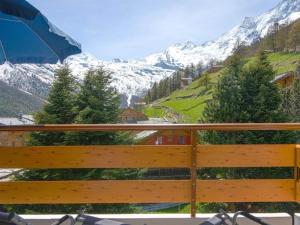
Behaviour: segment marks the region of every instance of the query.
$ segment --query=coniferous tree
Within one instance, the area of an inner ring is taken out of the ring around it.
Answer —
[[[256,123],[271,122],[286,122],[287,118],[280,110],[281,99],[279,91],[275,84],[270,82],[274,75],[274,72],[265,54],[262,52],[258,57],[255,63],[247,67],[243,66],[238,57],[232,60],[218,84],[212,100],[207,106],[204,113],[205,121],[211,123],[245,123],[252,122]],[[249,131],[242,132],[206,132],[203,136],[203,140],[211,144],[250,144],[283,143],[291,143],[295,141],[293,132]],[[271,178],[288,177],[292,176],[292,171],[288,169],[275,168],[277,169],[249,169],[245,170],[239,169],[227,169],[229,170],[220,169],[206,170],[204,169],[200,171],[200,176],[207,177],[234,179],[237,178],[263,178],[267,177]],[[240,203],[239,210],[245,209],[246,205]]]
[[[212,123],[224,123],[239,122],[241,109],[240,107],[241,103],[241,92],[240,88],[241,72],[243,64],[238,55],[237,55],[231,59],[231,62],[227,69],[223,72],[222,77],[218,84],[212,100],[208,103],[205,109],[204,114],[204,118],[205,122]],[[236,142],[234,135],[230,133],[225,133],[209,132],[205,137],[205,141],[216,144]]]
[[[70,124],[74,122],[75,114],[73,110],[74,104],[76,84],[75,80],[71,73],[71,71],[68,66],[64,66],[56,71],[55,76],[55,80],[52,87],[48,97],[47,102],[41,110],[35,114],[34,119],[36,124]],[[65,135],[64,133],[52,133],[40,132],[36,132],[31,134],[29,144],[34,145],[58,145],[64,143]]]
[[[299,64],[296,70],[295,77],[292,88],[290,91],[290,97],[289,102],[290,102],[289,106],[291,110],[290,114],[293,122],[300,122],[300,67]]]
[[[273,78],[275,74],[269,62],[265,53],[261,52],[255,63],[246,68],[241,66],[237,61],[233,60],[229,67],[226,74],[223,75],[215,93],[212,102],[208,104],[204,114],[207,122],[214,122],[247,123],[251,122],[256,123],[279,122],[286,122],[289,118],[280,110],[281,102],[281,98],[279,90],[277,86],[270,82]],[[284,135],[279,132],[235,132],[235,135],[229,132],[218,132],[216,136],[208,139],[210,143],[239,143],[265,143],[288,142],[292,140],[289,135]],[[231,68],[236,68],[235,70],[229,69]]]
[[[57,79],[54,83],[49,98],[49,102],[37,116],[39,123],[59,123],[59,124],[76,122],[81,124],[116,123],[119,118],[119,96],[115,89],[110,86],[111,79],[110,74],[101,68],[88,71],[78,93],[73,93],[74,81],[68,68],[66,66],[57,72]],[[86,180],[95,179],[131,179],[139,177],[139,170],[135,169],[114,170],[96,169],[52,169],[50,170],[29,170],[22,173],[17,178],[21,180],[78,180],[82,179]],[[37,133],[32,136],[32,143],[39,145],[51,145],[55,144],[64,145],[108,145],[115,144],[132,143],[131,135],[120,133],[94,132],[90,133],[84,132],[77,133],[69,132],[55,136],[55,133],[49,134],[49,138],[43,134]],[[29,206],[19,206],[14,208],[21,212],[28,210],[37,212],[66,213],[75,212],[81,208],[86,207],[95,212],[130,212],[133,207],[126,205],[119,206],[101,205],[45,205],[43,206],[35,205]],[[55,139],[58,138],[59,142]]]
[[[293,119],[293,111],[294,107],[292,101],[292,89],[290,88],[283,88],[281,91],[281,95],[282,101],[280,109],[283,113],[289,117],[289,121],[291,121],[295,119],[294,117]]]
[[[291,49],[293,49],[293,51],[296,51],[297,50],[297,46],[300,45],[300,21],[297,21],[291,25],[291,28],[289,32],[289,37],[288,42],[290,50]]]
[[[75,108],[76,115],[75,119],[75,123],[80,124],[95,124],[118,123],[119,119],[120,110],[119,112],[120,99],[118,94],[115,88],[111,87],[111,78],[110,73],[106,71],[101,67],[97,69],[92,69],[88,71],[81,86],[75,102],[76,107]],[[81,144],[85,145],[108,144],[116,144],[121,142],[120,136],[116,134],[112,133],[101,132],[97,133],[92,133],[88,132],[86,133],[70,134],[68,137],[68,144]]]
[[[275,76],[275,72],[267,58],[267,55],[263,52],[261,52],[258,57],[255,63],[251,65],[245,70],[243,78],[241,82],[242,94],[244,104],[242,106],[244,113],[242,118],[244,122],[278,122],[282,119],[280,115],[279,107],[281,103],[280,93],[278,88],[275,83],[270,82]]]
[[[101,67],[97,69],[90,69],[87,73],[81,86],[75,103],[76,107],[75,111],[77,115],[74,121],[79,124],[113,124],[119,121],[119,112],[120,99],[116,89],[111,86],[112,79],[109,72]],[[78,145],[103,145],[126,144],[131,144],[134,142],[128,133],[105,132],[81,132],[79,133],[69,133],[67,137],[67,144]],[[86,171],[86,177],[90,179],[130,179],[138,177],[139,170],[135,169],[122,170],[94,169],[92,170]]]

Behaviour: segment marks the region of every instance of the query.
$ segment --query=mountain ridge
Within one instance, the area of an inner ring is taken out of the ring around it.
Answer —
[[[83,79],[84,72],[91,68],[102,66],[112,72],[113,85],[122,96],[122,106],[125,107],[132,103],[132,99],[136,100],[144,94],[146,90],[150,88],[153,83],[169,76],[178,69],[182,68],[191,64],[197,64],[201,62],[205,67],[211,60],[222,61],[232,54],[232,53],[238,41],[249,45],[258,40],[266,35],[269,28],[276,22],[283,24],[292,22],[300,17],[300,0],[283,0],[276,6],[263,14],[256,17],[245,17],[241,24],[236,26],[216,39],[199,45],[189,41],[178,43],[168,47],[165,51],[147,56],[143,59],[134,59],[130,60],[124,59],[117,59],[110,61],[99,60],[87,53],[82,54],[69,57],[65,63],[69,64],[75,76],[79,79]],[[0,80],[15,88],[32,94],[42,98],[46,98],[54,78],[54,72],[61,65],[32,65],[28,64],[20,65],[13,65],[6,63],[0,66]]]

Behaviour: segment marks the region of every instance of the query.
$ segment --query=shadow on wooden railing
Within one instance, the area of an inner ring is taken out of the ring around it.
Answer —
[[[54,169],[63,168],[189,168],[191,172],[191,180],[118,180],[74,181],[22,181],[0,182],[0,204],[46,204],[99,203],[167,203],[191,202],[191,217],[196,215],[196,202],[300,202],[298,175],[298,168],[300,164],[300,148],[295,144],[236,145],[199,145],[197,132],[210,130],[223,131],[262,130],[300,130],[300,124],[210,124],[188,125],[108,125],[49,125],[27,126],[0,126],[0,132],[65,131],[131,131],[154,130],[162,131],[171,130],[179,130],[190,133],[191,140],[189,145],[171,145],[163,146],[157,145],[103,146],[58,146],[36,147],[0,147],[0,168]],[[197,180],[197,168],[217,168],[219,167],[225,168],[284,167],[294,168],[294,179],[255,179],[233,180]]]

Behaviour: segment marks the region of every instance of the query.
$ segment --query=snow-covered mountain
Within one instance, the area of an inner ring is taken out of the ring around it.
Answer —
[[[85,53],[68,58],[66,61],[70,66],[74,73],[78,78],[82,79],[85,71],[91,67],[102,66],[112,72],[113,84],[123,96],[123,106],[130,104],[131,100],[138,96],[142,96],[145,92],[153,83],[171,75],[176,70],[192,63],[196,64],[201,62],[205,65],[209,63],[212,59],[219,61],[225,60],[231,54],[237,42],[242,42],[246,44],[250,44],[267,34],[268,29],[276,22],[283,24],[292,22],[300,17],[300,0],[283,0],[277,6],[265,13],[257,17],[246,17],[242,23],[213,41],[207,42],[201,45],[195,44],[189,41],[176,44],[168,48],[163,52],[151,55],[143,59],[135,60],[130,60],[116,59],[110,62],[106,61],[101,61],[90,55]],[[7,63],[0,66],[0,79],[10,85],[19,89],[40,97],[45,97],[54,78],[54,72],[60,65],[30,65],[26,64],[20,65],[12,65]]]
[[[272,25],[277,22],[280,24],[287,24],[294,21],[300,17],[300,0],[282,0],[277,6],[265,13],[257,17],[246,17],[242,23],[222,35],[214,41],[207,42],[201,45],[197,45],[189,41],[171,46],[165,51],[161,53],[151,55],[145,59],[147,63],[160,66],[160,65],[181,67],[189,65],[192,63],[196,64],[202,62],[204,65],[213,59],[218,61],[222,61],[232,54],[234,48],[238,42],[248,45],[265,36]]]
[[[117,59],[111,62],[98,60],[90,54],[84,53],[70,57],[64,62],[69,65],[72,70],[74,75],[80,80],[82,80],[86,71],[90,68],[95,68],[101,66],[112,72],[112,77],[113,81],[112,84],[122,96],[122,106],[124,107],[128,105],[137,98],[134,97],[142,96],[145,92],[145,90],[149,89],[153,83],[158,81],[168,76],[174,72],[174,70],[165,69],[147,64],[143,61],[133,60],[128,61]],[[6,63],[0,66],[0,79],[11,86],[32,94],[42,98],[46,97],[54,78],[54,71],[59,68],[60,64],[54,65],[37,65],[29,64],[13,65],[9,63]]]
[[[134,97],[139,97],[143,95],[147,89],[149,89],[153,83],[158,81],[171,75],[175,71],[155,66],[148,64],[141,60],[128,60],[116,59],[112,61],[104,61],[98,60],[91,55],[87,53],[83,54],[72,56],[67,59],[66,62],[72,68],[74,73],[81,79],[83,79],[85,73],[89,68],[93,68],[97,67],[102,66],[107,70],[112,72],[113,85],[123,97],[123,106],[130,105],[131,101],[135,99]]]

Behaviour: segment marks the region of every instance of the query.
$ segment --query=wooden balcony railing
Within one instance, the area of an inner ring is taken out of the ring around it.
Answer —
[[[191,217],[195,216],[197,202],[300,202],[300,184],[298,180],[298,172],[300,164],[300,147],[295,144],[232,145],[199,145],[197,132],[210,130],[223,131],[262,130],[300,130],[300,124],[215,124],[183,125],[108,125],[49,125],[27,126],[0,126],[0,132],[16,132],[49,131],[53,132],[64,131],[87,131],[91,132],[102,131],[181,130],[185,132],[190,132],[191,145],[172,145],[162,146],[158,145],[98,146],[58,146],[36,147],[0,147],[0,168],[52,169],[71,168],[189,168],[191,172],[191,179],[187,180],[123,180],[65,181],[16,181],[0,182],[0,204],[54,204],[99,203],[167,203],[191,202]],[[290,179],[251,179],[229,180],[201,180],[197,178],[197,168],[219,168],[227,168],[285,167],[294,168],[294,177]]]

